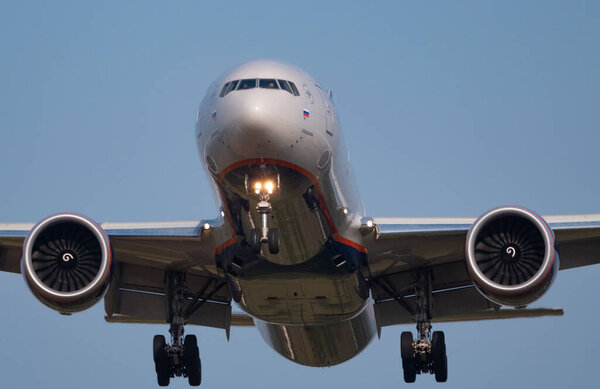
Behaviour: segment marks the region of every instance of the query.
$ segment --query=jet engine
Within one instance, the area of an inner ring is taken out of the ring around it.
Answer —
[[[109,239],[101,227],[89,218],[77,214],[63,213],[47,217],[33,227],[24,243],[21,264],[22,273],[31,291],[42,303],[55,310],[67,314],[84,310],[92,306],[103,297],[110,282],[112,255]]]
[[[554,234],[542,217],[527,209],[513,206],[495,208],[477,219],[468,232],[465,249],[467,265],[475,287],[487,298],[496,304],[523,307],[541,297],[551,285],[555,278],[559,268],[559,257],[556,247]]]

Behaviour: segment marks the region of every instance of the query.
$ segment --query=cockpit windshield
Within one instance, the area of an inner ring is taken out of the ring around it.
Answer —
[[[255,79],[244,79],[240,81],[240,86],[239,84],[238,90],[252,89],[256,87],[257,80]]]
[[[281,88],[281,89],[285,90],[290,93],[293,94],[293,93],[289,85],[288,81],[279,79],[278,82]]]
[[[296,86],[293,82],[279,79],[267,79],[263,78],[259,79],[246,79],[230,81],[224,84],[224,85],[219,96],[222,97],[235,90],[239,90],[252,89],[257,87],[265,89],[281,89],[295,96],[300,96],[299,92]]]
[[[273,89],[279,89],[279,88],[275,79],[260,79],[259,82],[259,86],[260,88]]]

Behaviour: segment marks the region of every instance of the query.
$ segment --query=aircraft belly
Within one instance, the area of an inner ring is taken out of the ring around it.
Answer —
[[[362,351],[373,338],[376,331],[375,321],[372,304],[368,304],[361,313],[347,320],[323,325],[278,325],[255,319],[255,323],[265,341],[276,351],[292,361],[303,365],[321,367],[331,366],[347,361]]]
[[[245,268],[237,275],[230,275],[234,288],[240,291],[237,297],[235,292],[233,297],[241,308],[254,317],[267,322],[285,325],[312,325],[334,323],[352,318],[362,311],[367,304],[368,292],[363,278],[358,270],[353,272],[346,268],[337,268],[323,256],[309,262],[319,268],[287,270],[264,262],[258,262]]]

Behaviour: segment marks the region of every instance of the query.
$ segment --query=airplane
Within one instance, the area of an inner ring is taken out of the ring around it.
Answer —
[[[448,373],[444,331],[433,331],[433,323],[563,315],[562,309],[526,308],[549,289],[560,270],[600,263],[600,215],[541,216],[528,209],[514,205],[497,207],[476,218],[421,218],[367,217],[349,161],[331,92],[298,67],[276,61],[262,60],[245,63],[225,73],[210,85],[196,115],[195,135],[198,152],[217,195],[218,217],[185,222],[99,223],[78,213],[59,213],[35,223],[0,223],[0,270],[22,274],[30,290],[40,302],[66,316],[89,308],[103,299],[108,323],[168,323],[170,340],[159,334],[153,338],[153,355],[158,385],[168,386],[172,377],[187,377],[190,386],[199,386],[202,375],[197,337],[183,332],[186,324],[224,329],[228,338],[232,326],[255,326],[268,345],[287,359],[302,365],[323,367],[340,364],[359,354],[386,326],[414,324],[417,332],[402,331],[400,346],[404,380],[413,383],[419,374],[433,374],[437,382],[446,382]],[[234,302],[244,313],[232,312]]]

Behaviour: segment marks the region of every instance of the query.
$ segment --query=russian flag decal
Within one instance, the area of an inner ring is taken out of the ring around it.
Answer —
[[[214,110],[211,115],[211,118],[214,120],[216,120],[217,114],[216,110],[215,112]]]
[[[306,107],[303,111],[303,114],[304,118],[308,118],[310,117],[310,113],[308,109],[307,111]]]

